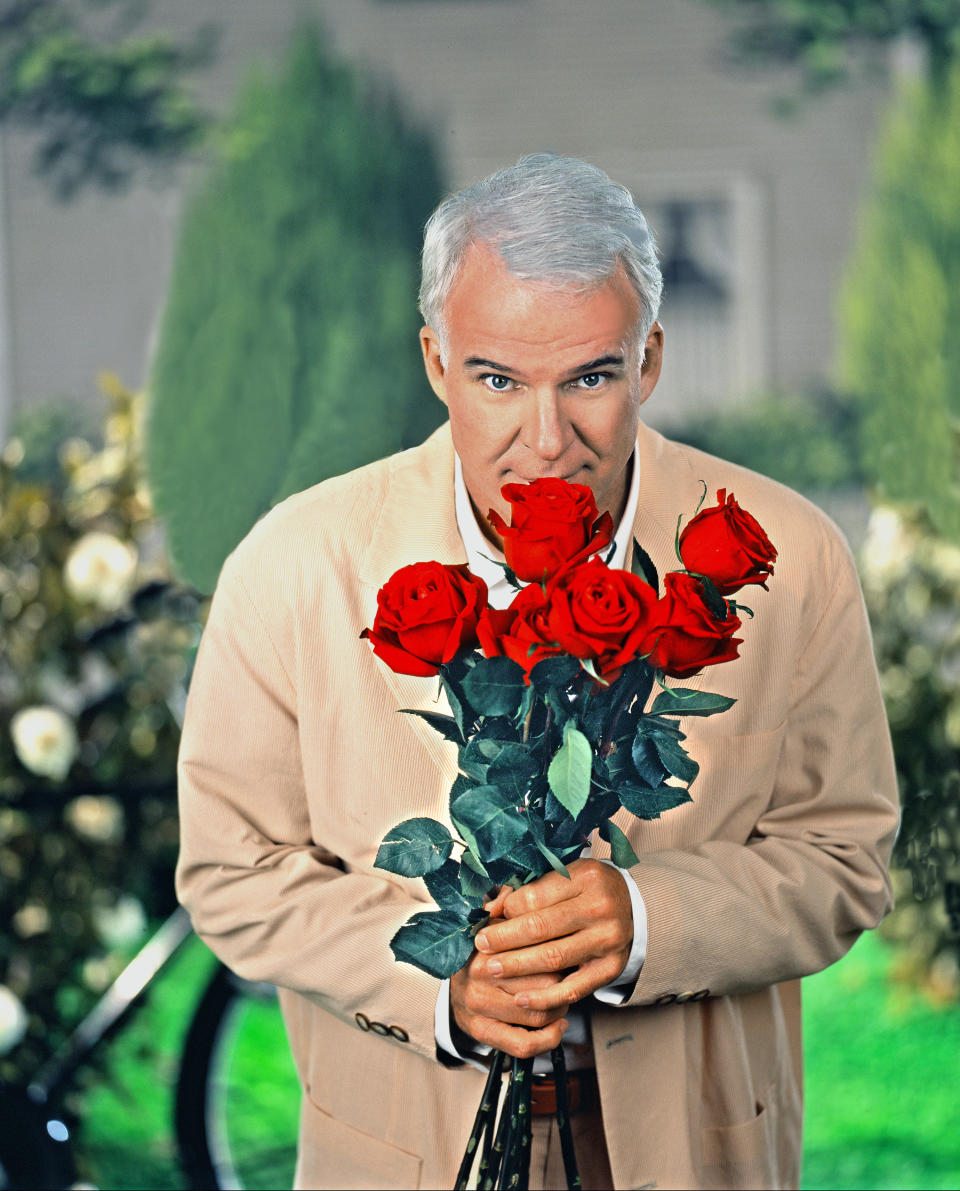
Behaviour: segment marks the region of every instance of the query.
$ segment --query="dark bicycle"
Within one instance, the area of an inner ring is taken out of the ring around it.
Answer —
[[[263,1046],[264,1021],[276,1036],[276,995],[274,987],[242,980],[218,963],[198,1002],[183,1041],[174,1099],[174,1126],[178,1157],[185,1186],[196,1189],[292,1187],[298,1118],[295,1109],[285,1117],[263,1111],[278,1099],[295,1104],[295,1089],[273,1087],[262,1080],[257,1048]],[[65,1104],[76,1074],[110,1035],[124,1026],[154,978],[192,933],[185,910],[177,909],[132,959],[74,1031],[25,1086],[0,1085],[0,1189],[69,1188],[78,1180],[73,1141],[79,1122],[73,1120]]]

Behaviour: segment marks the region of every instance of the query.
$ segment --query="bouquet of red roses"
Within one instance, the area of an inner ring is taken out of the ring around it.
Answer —
[[[380,590],[374,627],[364,631],[376,654],[396,672],[438,677],[453,715],[413,710],[458,747],[458,773],[449,795],[449,826],[428,817],[405,820],[384,836],[375,864],[401,876],[422,877],[440,910],[416,912],[390,942],[394,956],[439,978],[450,977],[470,959],[476,933],[489,920],[483,904],[502,884],[517,888],[553,869],[564,875],[597,830],[621,868],[639,863],[627,837],[612,818],[623,808],[644,820],[687,802],[699,767],[686,751],[679,717],[716,715],[735,701],[719,694],[665,686],[664,677],[684,677],[738,656],[740,613],[750,611],[730,597],[746,584],[765,584],[778,554],[758,522],[721,488],[716,505],[698,512],[676,538],[680,568],[659,579],[649,554],[634,540],[631,571],[612,569],[598,555],[612,546],[613,526],[609,513],[600,517],[590,488],[553,478],[501,489],[513,509],[509,526],[492,509],[488,519],[503,539],[506,576],[517,592],[506,610],[488,607],[486,584],[465,567],[423,562],[400,568]],[[465,1187],[476,1151],[481,1153],[480,1185],[525,1186],[529,1143],[530,1060],[515,1060],[509,1102],[494,1129],[494,1095],[504,1061],[501,1054],[492,1061],[490,1078],[457,1185]],[[560,1047],[553,1055],[559,1085],[564,1082]],[[568,1179],[575,1186],[575,1166],[568,1164]]]

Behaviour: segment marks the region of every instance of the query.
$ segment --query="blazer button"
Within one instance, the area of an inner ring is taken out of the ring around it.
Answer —
[[[710,996],[710,989],[701,989],[691,995],[689,999],[692,1001],[702,1001]]]
[[[368,1017],[360,1011],[355,1014],[355,1021],[358,1027],[365,1032],[369,1032],[371,1029],[371,1023]]]
[[[405,1043],[409,1041],[409,1036],[406,1030],[396,1025],[391,1025],[389,1028],[389,1033],[397,1040]]]
[[[654,1004],[659,1006],[671,1004],[677,1001],[677,994],[670,993],[666,993],[655,999]]]
[[[388,1027],[383,1023],[376,1021],[371,1021],[369,1027],[371,1031],[381,1036],[387,1036],[390,1032]]]

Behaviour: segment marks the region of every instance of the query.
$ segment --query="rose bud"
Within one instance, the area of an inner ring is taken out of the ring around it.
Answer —
[[[486,609],[481,617],[478,634],[485,656],[509,656],[523,668],[528,682],[530,670],[543,658],[563,652],[554,638],[547,619],[550,604],[539,585],[530,584],[520,589],[507,610]]]
[[[507,484],[501,490],[501,494],[512,506],[510,526],[491,508],[487,519],[502,539],[506,563],[520,580],[544,582],[565,566],[576,564],[609,544],[613,536],[613,523],[609,512],[598,518],[598,509],[592,492],[587,485],[569,483],[557,478],[545,478],[526,484]]]
[[[412,564],[399,569],[377,593],[378,608],[373,627],[362,632],[360,636],[369,639],[375,653],[396,672],[426,677],[438,674],[439,666],[450,662],[458,651],[475,645],[478,620],[487,598],[486,583],[463,566],[450,566],[431,561]]]
[[[724,488],[717,491],[718,505],[703,510],[693,518],[679,536],[680,555],[687,570],[710,578],[721,595],[730,595],[747,584],[759,584],[765,588],[765,581],[773,572],[777,551],[756,519],[736,502],[732,493],[728,497]]]
[[[598,674],[609,683],[619,677],[621,667],[645,651],[644,644],[649,635],[655,611],[659,603],[656,593],[648,583],[629,572],[610,568],[596,558],[567,572],[548,592],[550,605],[548,622],[557,642],[566,653],[584,660],[592,660]]]
[[[704,600],[702,582],[692,575],[682,572],[670,572],[664,576],[665,595],[659,600],[653,618],[653,627],[646,643],[649,664],[667,675],[681,678],[689,676],[706,666],[730,660],[738,656],[738,647],[742,640],[732,636],[741,626],[740,618],[730,612],[723,620],[714,614]]]

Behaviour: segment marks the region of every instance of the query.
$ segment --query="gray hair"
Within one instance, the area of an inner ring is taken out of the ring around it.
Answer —
[[[419,302],[424,321],[438,334],[442,356],[446,355],[445,305],[468,247],[480,242],[498,253],[511,273],[519,279],[580,285],[587,290],[605,282],[621,263],[641,303],[636,345],[641,358],[645,341],[659,310],[662,282],[654,238],[643,215],[626,188],[613,182],[602,170],[576,158],[541,153],[524,156],[518,162],[443,200],[426,223]]]

